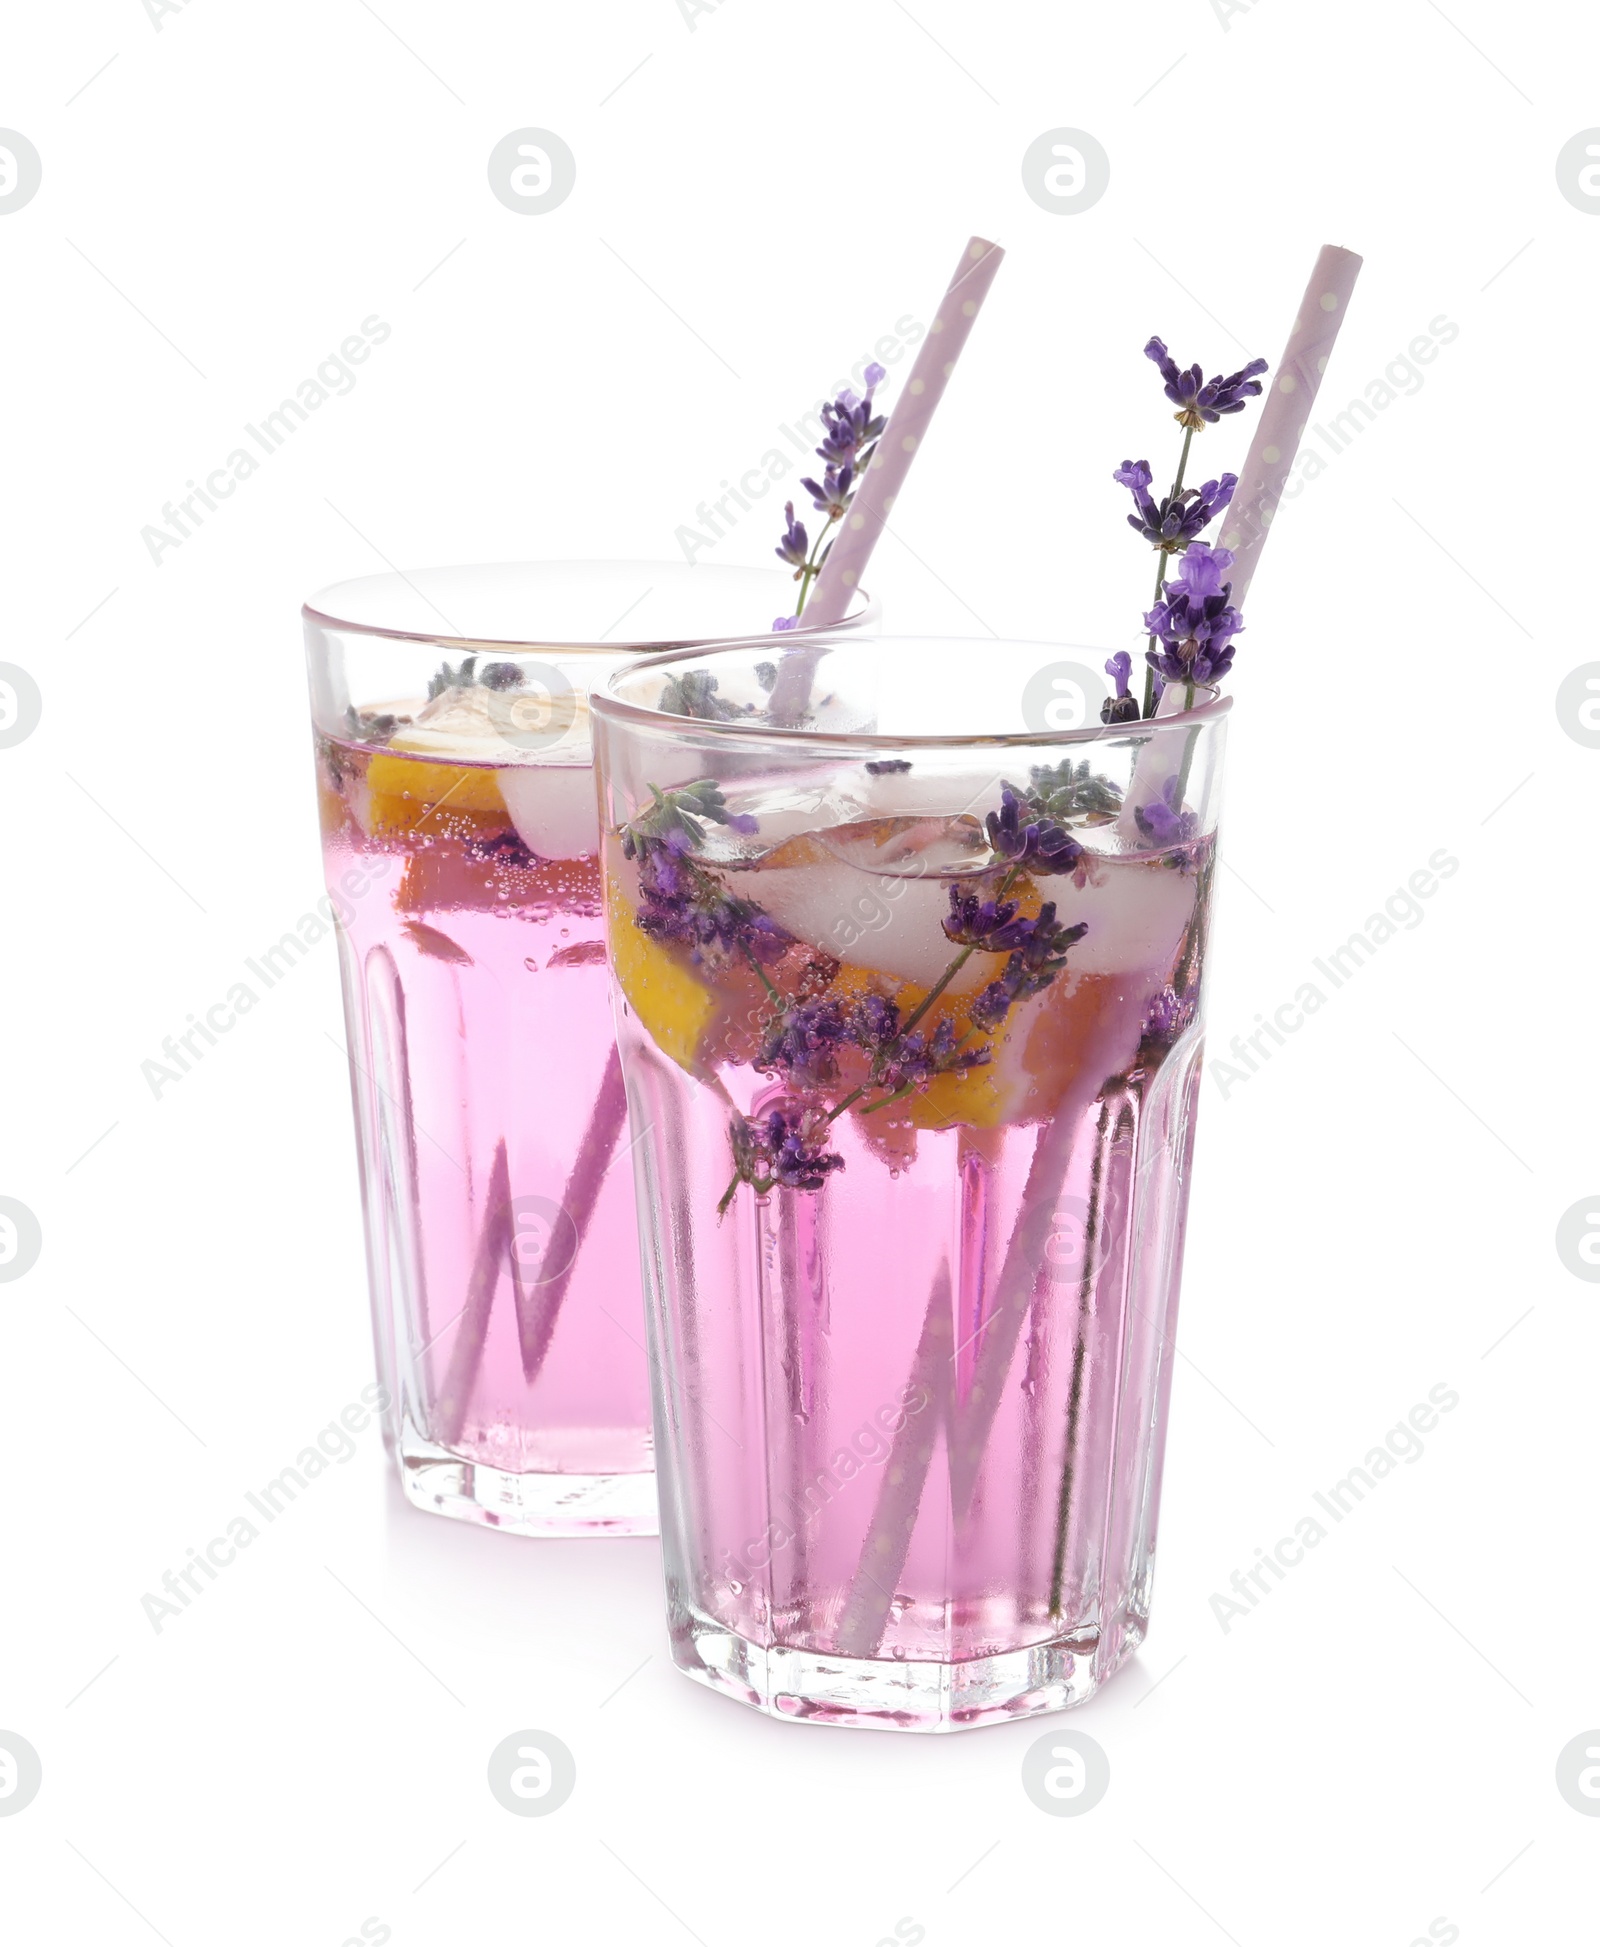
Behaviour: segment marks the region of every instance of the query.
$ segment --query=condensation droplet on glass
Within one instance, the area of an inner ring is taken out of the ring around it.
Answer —
[[[528,971],[536,972],[539,970],[537,960],[529,955],[524,960],[523,964]]]
[[[743,1584],[737,1580],[731,1580],[728,1585],[730,1592],[735,1595],[741,1594],[743,1590]]]

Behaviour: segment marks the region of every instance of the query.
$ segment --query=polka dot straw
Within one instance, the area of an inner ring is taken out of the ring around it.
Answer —
[[[806,629],[833,624],[843,618],[866,567],[1005,253],[998,245],[974,237],[968,243],[866,472],[806,605],[803,619]]]
[[[1282,358],[1266,389],[1253,440],[1241,471],[1239,485],[1221,523],[1220,544],[1235,553],[1231,574],[1234,606],[1242,608],[1291,470],[1362,263],[1360,256],[1336,246],[1325,246],[1320,252]]]

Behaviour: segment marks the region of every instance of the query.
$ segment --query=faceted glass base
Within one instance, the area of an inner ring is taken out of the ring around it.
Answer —
[[[652,1536],[658,1534],[658,1507],[654,1472],[597,1474],[509,1472],[460,1456],[425,1440],[408,1421],[403,1427],[397,1451],[403,1492],[420,1509],[531,1537],[561,1538]]]
[[[1088,1701],[1144,1639],[1145,1618],[1127,1617],[1114,1642],[1082,1633],[1025,1649],[952,1663],[855,1658],[751,1642],[697,1611],[674,1600],[669,1615],[675,1662],[687,1676],[772,1717],[865,1729],[944,1733],[1057,1712]]]

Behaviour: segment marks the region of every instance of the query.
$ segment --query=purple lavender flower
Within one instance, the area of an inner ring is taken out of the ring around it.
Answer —
[[[949,889],[951,913],[943,922],[944,933],[957,945],[990,952],[1009,952],[1031,937],[1037,923],[1031,919],[1018,917],[1018,901],[982,899],[976,894],[965,893],[953,884]]]
[[[1141,835],[1152,844],[1164,849],[1183,844],[1193,837],[1198,827],[1197,815],[1180,808],[1178,776],[1170,776],[1163,788],[1161,799],[1135,809],[1135,819]]]
[[[1003,1023],[1013,1002],[1013,996],[1004,976],[988,984],[974,999],[969,1010],[969,1017],[974,1027],[983,1032],[992,1033]]]
[[[870,460],[875,444],[886,424],[886,418],[873,412],[873,392],[885,375],[883,366],[871,364],[864,375],[869,389],[863,399],[847,388],[820,410],[825,433],[815,452],[826,464],[821,484],[809,477],[799,483],[812,497],[814,506],[832,521],[840,519],[848,508],[856,480]]]
[[[674,831],[646,851],[639,863],[640,904],[636,920],[639,929],[660,943],[686,948],[694,965],[720,968],[742,952],[761,965],[778,958],[789,939],[763,911],[728,893],[714,877],[697,866],[688,855],[691,841],[683,831]]]
[[[1117,653],[1104,664],[1106,673],[1112,677],[1116,686],[1115,695],[1105,700],[1101,707],[1101,721],[1108,725],[1138,720],[1140,715],[1139,701],[1130,693],[1129,680],[1132,664],[1131,654],[1124,651]]]
[[[706,720],[729,720],[755,714],[754,704],[734,705],[718,696],[719,680],[710,670],[693,669],[666,678],[661,695],[660,708],[669,713]]]
[[[1215,684],[1230,671],[1233,658],[1232,638],[1243,630],[1242,615],[1230,605],[1231,584],[1223,578],[1235,559],[1230,550],[1192,543],[1183,556],[1179,576],[1164,584],[1165,599],[1145,615],[1145,627],[1164,647],[1147,651],[1147,661],[1164,682]]]
[[[848,508],[853,491],[854,469],[849,463],[841,465],[830,463],[825,470],[822,485],[809,477],[803,477],[799,483],[811,496],[816,509],[827,514],[830,521],[839,520]]]
[[[819,1191],[829,1173],[844,1168],[844,1158],[825,1148],[829,1126],[826,1118],[809,1109],[783,1108],[773,1110],[767,1118],[766,1139],[775,1180],[782,1187],[805,1191]]]
[[[1192,993],[1180,994],[1169,985],[1160,991],[1150,1005],[1143,1027],[1143,1039],[1167,1045],[1174,1043],[1191,1025],[1197,1013],[1196,996]]]
[[[844,1167],[844,1159],[826,1148],[829,1124],[824,1113],[798,1103],[775,1106],[754,1123],[739,1118],[729,1128],[738,1180],[751,1183],[761,1194],[776,1186],[805,1191],[819,1190],[830,1173]]]
[[[816,450],[825,461],[838,463],[859,461],[863,465],[872,445],[884,430],[886,419],[873,413],[873,392],[886,375],[882,365],[872,364],[865,370],[864,377],[868,389],[864,398],[860,398],[848,387],[831,403],[820,408],[825,430],[824,439]]]
[[[793,630],[799,627],[799,617],[794,615],[776,617],[772,624],[772,631],[777,632],[784,632]]]
[[[1002,783],[1002,805],[999,812],[990,812],[985,821],[989,844],[999,858],[1037,874],[1067,873],[1076,869],[1083,856],[1083,848],[1054,822],[1035,813],[1025,797],[1007,783]]]
[[[1066,965],[1069,948],[1084,937],[1088,929],[1086,921],[1067,926],[1056,925],[1056,905],[1052,900],[1042,906],[1028,936],[1012,954],[1004,976],[1017,999],[1027,998],[1045,988]]]
[[[1028,935],[1017,945],[1000,976],[976,996],[969,1013],[975,1027],[990,1032],[999,1027],[1014,1004],[1046,989],[1066,965],[1069,951],[1089,930],[1084,922],[1065,927],[1057,924],[1055,902],[1047,902],[1029,925]]]
[[[770,1026],[760,1051],[751,1065],[764,1072],[780,1071],[792,1085],[810,1089],[824,1086],[837,1077],[836,1053],[848,1038],[848,1021],[838,1001],[823,999],[802,1002],[791,1008]]]
[[[900,1027],[900,1011],[896,1003],[880,995],[869,993],[858,998],[852,1007],[849,1020],[850,1039],[870,1056],[875,1058],[883,1054],[898,1036]]]
[[[921,1031],[903,1033],[898,1005],[882,996],[868,994],[856,1000],[849,1017],[849,1036],[870,1058],[874,1083],[891,1094],[919,1087],[938,1074],[964,1072],[989,1060],[989,1051],[985,1047],[962,1049],[952,1021],[942,1020],[930,1036]]]
[[[795,568],[798,574],[806,566],[809,550],[809,542],[805,525],[796,520],[793,501],[785,503],[786,527],[781,544],[775,551],[779,558]]]
[[[941,1021],[930,1036],[919,1030],[902,1035],[875,1068],[875,1076],[880,1085],[892,1094],[919,1088],[937,1076],[950,1073],[963,1073],[990,1060],[988,1047],[962,1048],[953,1023],[948,1018]]]
[[[1151,473],[1147,462],[1125,463],[1113,473],[1113,479],[1133,492],[1137,512],[1126,517],[1129,525],[1154,546],[1173,553],[1199,537],[1212,520],[1230,503],[1237,485],[1237,476],[1228,473],[1197,488],[1181,489],[1156,502],[1150,493]]]
[[[1267,370],[1267,360],[1255,359],[1235,373],[1206,380],[1198,363],[1184,371],[1178,367],[1160,338],[1152,337],[1145,347],[1145,355],[1160,367],[1166,395],[1180,410],[1173,416],[1188,430],[1199,430],[1207,423],[1216,423],[1221,416],[1242,411],[1247,399],[1261,394],[1259,375]]]

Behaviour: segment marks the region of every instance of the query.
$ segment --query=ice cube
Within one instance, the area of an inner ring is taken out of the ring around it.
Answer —
[[[1092,879],[1080,889],[1071,877],[1043,878],[1037,882],[1043,897],[1055,899],[1059,924],[1087,924],[1085,936],[1070,949],[1069,966],[1077,974],[1170,969],[1194,910],[1196,883],[1192,875],[1158,861],[1096,860]]]
[[[910,769],[869,772],[863,764],[859,778],[850,780],[867,806],[878,812],[952,816],[966,814],[982,819],[989,810],[999,808],[1001,782],[1007,780],[1018,782],[1015,769],[1008,770],[1004,761],[974,768],[968,755],[958,769],[939,762],[935,757],[924,756],[911,760]]]
[[[600,827],[594,771],[589,765],[505,765],[498,773],[499,787],[518,835],[537,857],[550,859],[572,859],[594,855],[599,847]]]
[[[739,893],[752,899],[791,935],[839,960],[927,988],[941,976],[958,950],[945,935],[942,923],[950,910],[947,882],[911,871],[864,871],[843,861],[815,835],[791,841],[774,854],[782,863],[764,865],[738,882]],[[1003,955],[974,954],[947,991],[959,994],[974,991],[992,979],[1004,963]]]

